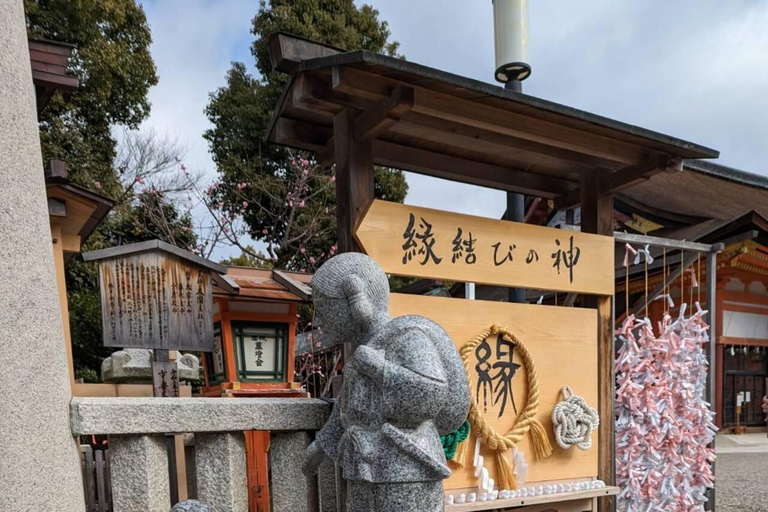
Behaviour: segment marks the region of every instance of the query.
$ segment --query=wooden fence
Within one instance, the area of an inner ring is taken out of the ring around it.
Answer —
[[[109,450],[94,450],[90,445],[84,445],[80,447],[81,453],[81,467],[83,474],[83,478],[86,507],[86,512],[113,512],[111,492],[110,467],[110,463]]]

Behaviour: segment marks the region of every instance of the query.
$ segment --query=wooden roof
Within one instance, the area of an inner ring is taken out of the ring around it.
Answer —
[[[228,266],[225,275],[215,281],[214,295],[231,299],[238,298],[260,300],[274,302],[311,302],[311,289],[309,285],[311,281],[312,275],[281,270],[246,267]]]
[[[79,236],[81,246],[108,214],[115,202],[109,198],[77,185],[70,183],[68,179],[67,165],[63,161],[54,159],[49,162],[44,171],[46,187],[46,193],[50,219],[55,219],[62,229],[62,233]],[[65,251],[65,261],[69,261],[74,254]]]
[[[710,219],[725,221],[733,219],[753,210],[768,218],[768,177],[746,172],[709,162],[695,161],[685,161],[683,172],[672,174],[660,174],[645,182],[622,192],[617,197],[617,205],[623,201],[631,209],[666,226],[694,225]]]
[[[139,254],[154,251],[168,253],[182,260],[187,263],[210,271],[214,273],[224,274],[227,270],[225,266],[202,257],[198,255],[182,249],[158,239],[125,245],[82,253],[83,261],[96,261],[115,258],[135,254]]]
[[[602,174],[598,193],[610,194],[633,185],[661,171],[680,170],[682,158],[715,158],[720,154],[713,149],[628,124],[418,64],[366,51],[348,52],[286,34],[274,34],[269,45],[275,69],[292,73],[279,101],[266,137],[268,141],[315,152],[321,163],[333,163],[333,120],[344,109],[351,108],[361,112],[355,122],[355,139],[372,143],[374,163],[472,184],[557,199],[560,208],[578,203],[578,189],[583,171],[598,169]]]
[[[29,39],[28,41],[33,80],[36,90],[38,112],[42,111],[57,90],[73,91],[78,88],[79,82],[77,78],[69,75],[66,70],[68,65],[68,60],[74,48],[71,44],[53,41],[37,39]]]

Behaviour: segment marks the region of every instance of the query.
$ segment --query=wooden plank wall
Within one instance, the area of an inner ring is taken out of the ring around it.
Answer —
[[[109,460],[109,450],[93,450],[91,446],[85,445],[80,447],[81,453],[81,464],[83,475],[84,492],[86,503],[86,512],[112,512],[111,479]]]

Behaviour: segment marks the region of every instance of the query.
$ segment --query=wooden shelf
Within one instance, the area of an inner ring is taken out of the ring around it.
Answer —
[[[457,504],[445,506],[445,512],[467,512],[505,509],[525,506],[546,504],[578,500],[583,500],[607,496],[616,495],[619,491],[618,487],[607,486],[602,488],[589,490],[566,492],[539,496],[504,499],[498,499],[491,501]]]

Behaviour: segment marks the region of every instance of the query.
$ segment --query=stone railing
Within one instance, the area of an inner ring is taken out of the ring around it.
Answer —
[[[168,512],[170,508],[170,492],[167,447],[164,434],[195,433],[195,469],[197,499],[213,506],[216,512],[248,512],[248,501],[246,475],[246,459],[243,430],[267,430],[272,432],[269,454],[272,512],[312,512],[336,510],[333,468],[326,468],[319,478],[325,482],[319,494],[317,480],[305,478],[301,472],[304,451],[330,413],[330,405],[315,399],[239,398],[74,398],[71,407],[71,424],[73,435],[109,435],[112,491],[114,512]]]

